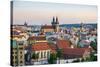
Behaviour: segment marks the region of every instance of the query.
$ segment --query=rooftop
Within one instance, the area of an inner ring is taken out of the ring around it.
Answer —
[[[29,37],[28,40],[46,40],[46,37],[44,36],[31,36],[33,37]]]
[[[54,29],[52,25],[45,25],[40,28],[42,29]]]
[[[67,56],[67,58],[74,58],[83,57],[83,56],[86,51],[89,52],[90,52],[90,49],[88,48],[69,48],[61,50],[63,51],[64,58],[65,57]],[[88,52],[88,54],[89,54],[89,53]]]
[[[45,50],[49,50],[50,48],[50,47],[47,42],[39,42],[34,44],[33,43],[32,50],[36,51]]]
[[[69,48],[71,45],[69,41],[67,40],[57,40],[57,47],[61,49]]]

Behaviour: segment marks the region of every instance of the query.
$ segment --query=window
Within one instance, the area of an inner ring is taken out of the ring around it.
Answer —
[[[13,54],[14,54],[13,50],[12,53]]]
[[[46,52],[44,52],[44,58],[46,58]]]
[[[15,56],[15,59],[17,59],[17,56]]]
[[[14,53],[17,54],[17,52]]]
[[[20,63],[23,63],[23,61],[20,61]]]
[[[15,65],[16,64],[19,62],[15,61]]]
[[[13,48],[13,50],[17,50],[17,48]]]
[[[17,54],[17,51],[12,51],[12,54]]]
[[[20,51],[20,54],[22,54],[22,51]]]
[[[48,58],[50,54],[48,50],[47,55]]]
[[[20,59],[22,59],[22,56],[20,56]]]
[[[43,58],[43,52],[41,52],[41,58]]]
[[[19,45],[23,45],[23,43],[19,43]]]
[[[38,51],[37,56],[39,59],[39,53]]]
[[[23,47],[20,47],[19,50],[23,50]]]

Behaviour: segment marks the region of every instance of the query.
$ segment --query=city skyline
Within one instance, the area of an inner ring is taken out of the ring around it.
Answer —
[[[97,47],[98,45],[97,40],[98,36],[97,25],[97,6],[89,5],[77,5],[73,4],[49,3],[36,2],[26,1],[14,1],[10,3],[13,9],[11,13],[11,24],[12,22],[11,29],[11,38],[10,36],[11,44],[11,54],[10,56],[11,60],[10,62],[11,66],[18,66],[37,65],[58,64],[76,63],[81,62],[88,62],[97,61],[98,59]]]
[[[44,24],[51,24],[53,16],[57,17],[55,16],[57,16],[60,24],[68,24],[73,23],[71,24],[78,23],[82,23],[80,22],[87,23],[97,23],[97,6],[93,5],[81,5],[69,4],[53,3],[46,3],[36,2],[22,1],[18,2],[20,1],[14,1],[13,4],[13,24],[24,24],[24,22],[26,22],[30,25],[31,24],[39,25]]]

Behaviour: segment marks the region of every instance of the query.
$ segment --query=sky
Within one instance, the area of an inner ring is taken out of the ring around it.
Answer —
[[[13,24],[24,24],[26,22],[30,25],[35,25],[33,24],[38,25],[51,24],[53,16],[56,17],[57,15],[59,22],[59,24],[71,24],[82,23],[80,22],[85,23],[97,23],[97,6],[93,5],[84,5],[70,4],[54,3],[48,3],[40,2],[24,1],[14,1],[13,4]]]

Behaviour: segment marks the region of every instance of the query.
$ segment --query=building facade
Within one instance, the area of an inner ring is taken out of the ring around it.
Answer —
[[[24,64],[24,48],[23,44],[24,46],[23,41],[19,41],[13,40],[12,41],[11,50],[12,48],[11,53],[12,51],[11,57],[12,57],[11,61],[11,65],[14,66],[23,66]]]

